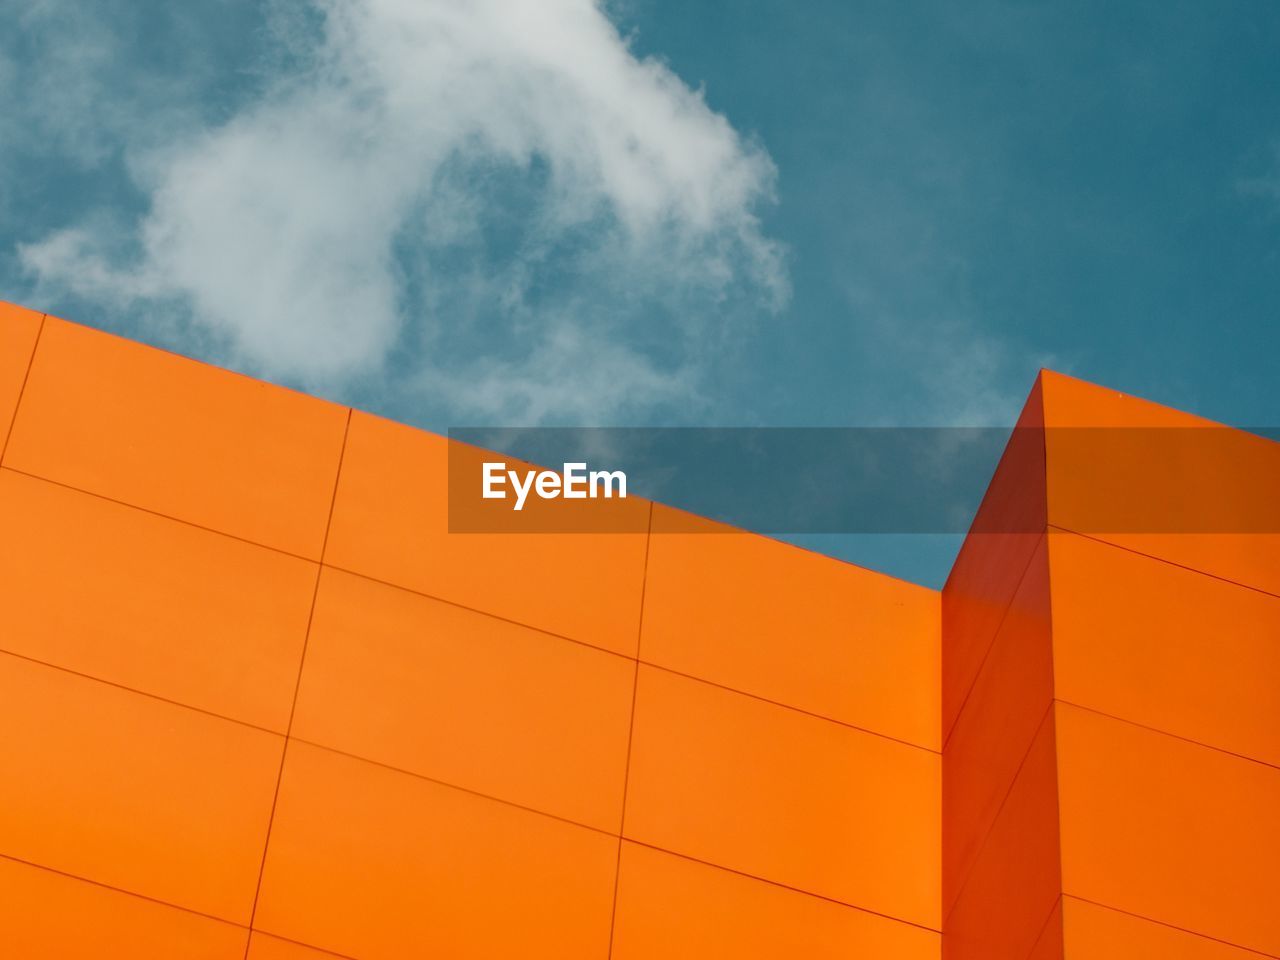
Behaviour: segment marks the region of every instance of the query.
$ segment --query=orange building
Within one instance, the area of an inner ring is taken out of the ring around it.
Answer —
[[[1069,428],[1200,427],[1202,421],[1060,375],[1042,373],[946,587],[939,593],[754,535],[701,535],[678,512],[642,501],[649,533],[448,534],[443,438],[13,306],[0,313],[0,957],[156,960],[507,960],[807,959],[818,960],[1243,960],[1280,956],[1280,528],[1280,444],[1224,430],[1233,470],[1161,463],[1131,445],[1098,457]],[[1226,489],[1237,529],[1098,531],[1098,511],[1220,502]]]

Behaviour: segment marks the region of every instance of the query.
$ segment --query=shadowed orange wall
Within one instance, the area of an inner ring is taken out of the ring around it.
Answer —
[[[0,955],[7,957],[257,960],[816,958],[1222,958],[1280,955],[1274,868],[1280,861],[1280,618],[1275,538],[1069,533],[1095,507],[1080,451],[1041,426],[1179,423],[1180,415],[1053,374],[1040,379],[946,588],[941,594],[754,535],[697,530],[705,522],[637,498],[626,502],[648,533],[449,534],[446,439],[16,307],[0,306]],[[1106,490],[1181,483],[1115,460]],[[1276,470],[1275,449],[1244,438],[1249,471]]]
[[[1280,539],[1274,519],[1280,492],[1280,445],[1050,372],[1038,381],[1009,447],[943,593],[944,817],[944,956],[951,960],[1249,957],[1280,953],[1280,681]],[[1206,522],[1229,514],[1246,521],[1219,533]],[[1146,523],[1154,515],[1176,519],[1166,530]]]

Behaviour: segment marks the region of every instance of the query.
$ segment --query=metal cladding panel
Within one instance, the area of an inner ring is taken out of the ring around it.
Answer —
[[[154,960],[407,960],[807,958],[1046,960],[1154,954],[1198,960],[1280,954],[1275,805],[1280,802],[1280,625],[1272,538],[1207,532],[1098,535],[1082,528],[1100,500],[1089,479],[1140,500],[1144,483],[1168,503],[1185,494],[1169,471],[1128,460],[1081,470],[1079,444],[1054,442],[1044,426],[1184,423],[1181,415],[1054,374],[1042,374],[944,592],[932,591],[741,531],[702,536],[698,519],[631,497],[629,533],[456,534],[448,531],[448,439],[6,304],[0,316],[0,950],[18,957]],[[1272,448],[1228,437],[1245,489],[1280,488]],[[1190,474],[1202,496],[1223,478]]]

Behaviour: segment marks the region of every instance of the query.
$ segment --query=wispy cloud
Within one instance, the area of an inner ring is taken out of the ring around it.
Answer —
[[[789,296],[783,254],[761,229],[758,213],[771,200],[775,170],[764,149],[741,135],[663,63],[637,57],[595,0],[323,0],[317,30],[304,18],[275,20],[285,54],[259,94],[218,125],[179,125],[175,137],[124,128],[133,176],[150,201],[140,220],[124,224],[96,217],[22,245],[19,256],[39,285],[163,315],[179,315],[251,370],[317,387],[372,376],[412,354],[405,388],[448,397],[459,413],[526,420],[608,418],[636,405],[697,396],[698,367],[740,305],[777,307]]]

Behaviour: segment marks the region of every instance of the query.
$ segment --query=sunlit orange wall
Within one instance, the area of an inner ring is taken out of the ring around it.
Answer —
[[[0,327],[0,424],[13,423],[0,470],[0,855],[0,955],[20,957],[239,958],[424,958],[877,957],[928,960],[940,952],[939,596],[934,592],[753,536],[661,533],[680,517],[655,507],[651,535],[448,536],[445,532],[444,439],[41,315],[7,309]]]
[[[1043,444],[1011,447],[982,509],[1034,534],[971,536],[942,594],[756,536],[687,532],[698,521],[640,500],[649,534],[507,535],[446,534],[445,439],[29,311],[3,306],[0,319],[0,957],[152,960],[511,958],[649,960],[1183,957],[1194,960],[1280,955],[1280,816],[1280,574],[1274,542],[1113,542],[1064,532],[1080,502],[1079,467]],[[1132,416],[1131,401],[1069,379],[1043,375],[1023,417],[1028,424]]]

